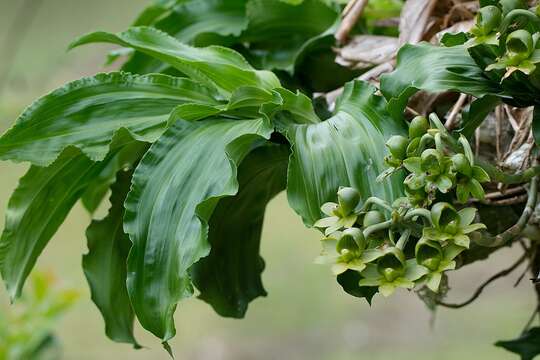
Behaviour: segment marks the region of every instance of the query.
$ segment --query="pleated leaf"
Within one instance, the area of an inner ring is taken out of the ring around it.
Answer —
[[[336,193],[340,186],[352,186],[360,190],[363,200],[373,195],[391,201],[402,195],[403,179],[399,174],[389,178],[382,182],[377,182],[376,177],[386,169],[383,161],[387,151],[384,144],[390,136],[405,133],[404,122],[393,119],[386,110],[386,103],[383,98],[374,94],[376,89],[367,83],[359,82],[346,83],[343,94],[337,101],[335,115],[325,121],[314,124],[297,123],[291,124],[281,119],[283,130],[292,145],[292,153],[289,165],[287,191],[290,206],[303,218],[305,224],[310,226],[323,215],[320,210],[321,204],[336,200]],[[288,120],[294,121],[296,117]]]
[[[246,0],[207,0],[203,1],[195,0],[179,2],[173,9],[169,15],[155,24],[156,28],[166,32],[184,43],[192,43],[198,46],[204,45],[204,39],[197,40],[197,38],[212,34],[224,36],[230,35],[237,36],[247,27],[246,8]]]
[[[115,182],[111,188],[111,207],[106,217],[99,221],[93,221],[86,231],[89,252],[83,256],[83,269],[90,287],[93,301],[99,309],[105,321],[105,328],[107,336],[113,341],[133,344],[135,348],[139,346],[133,335],[134,314],[129,298],[126,285],[127,271],[127,259],[131,244],[128,235],[123,232],[123,219],[124,211],[123,204],[131,185],[131,171],[120,171]]]
[[[215,118],[194,122],[177,120],[150,149],[140,162],[134,174],[132,187],[125,204],[126,211],[124,228],[133,243],[128,262],[128,289],[135,312],[141,324],[165,342],[175,334],[173,315],[178,301],[192,294],[192,286],[188,271],[195,262],[209,253],[208,232],[208,222],[220,197],[235,195],[238,189],[236,177],[236,166],[251,149],[256,139],[269,138],[272,128],[266,119],[228,120]]]
[[[149,22],[143,23],[137,22],[134,26],[148,25],[167,33],[183,43],[197,46],[218,45],[229,45],[247,27],[246,8],[246,0],[192,0],[190,1],[177,1],[176,6],[172,6],[164,17],[155,19]],[[123,67],[124,70],[140,73],[161,72],[168,67],[160,61],[142,53],[136,52]],[[149,19],[149,15],[144,18]]]
[[[12,300],[20,295],[24,282],[35,264],[36,260],[64,220],[73,206],[96,176],[117,156],[118,152],[113,153],[106,160],[99,162],[94,162],[74,148],[67,148],[55,162],[48,167],[31,166],[26,175],[22,177],[17,188],[10,199],[6,213],[5,226],[0,241],[0,271]],[[135,144],[118,147],[118,151],[135,151],[139,144]]]
[[[249,23],[248,28],[241,34],[241,41],[249,43],[250,54],[263,69],[280,69],[287,70],[292,72],[298,60],[314,41],[325,35],[333,36],[333,27],[340,18],[340,12],[333,7],[329,6],[320,0],[307,0],[294,4],[289,4],[282,1],[266,0],[249,0],[247,6],[247,16]]]
[[[102,171],[89,183],[81,198],[81,203],[90,214],[93,214],[97,209],[107,194],[110,188],[117,180],[117,173],[123,169],[129,169],[140,160],[149,147],[149,143],[139,143],[139,144],[132,146],[128,149],[121,151],[109,161]],[[121,130],[117,133],[118,137],[129,136]]]
[[[408,99],[418,91],[421,90],[434,93],[448,91],[454,91],[468,94],[479,97],[500,92],[498,85],[486,77],[481,69],[469,54],[466,47],[462,46],[445,47],[437,46],[426,43],[421,43],[417,45],[404,45],[398,53],[396,70],[391,73],[381,77],[381,91],[389,102],[389,111],[396,117],[400,116],[407,104]]]
[[[194,283],[200,292],[199,298],[207,302],[222,316],[240,318],[245,315],[249,303],[255,298],[266,295],[260,275],[264,269],[264,262],[259,253],[260,241],[266,205],[275,195],[286,188],[286,174],[289,153],[286,146],[270,145],[256,149],[243,160],[238,170],[239,192],[234,196],[220,200],[210,220],[208,237],[211,248],[210,254],[195,264],[192,271]]]
[[[188,79],[174,78],[163,75],[136,76],[124,73],[110,73],[93,76],[70,83],[39,99],[23,112],[13,127],[0,138],[0,159],[7,159],[15,161],[28,161],[39,166],[46,166],[52,163],[67,146],[76,146],[93,161],[102,161],[108,152],[114,134],[121,128],[127,128],[135,139],[150,142],[155,141],[165,130],[169,114],[174,107],[187,102],[206,103],[215,104],[216,102],[210,90]]]
[[[156,29],[149,27],[133,27],[126,31],[118,34],[114,34],[103,32],[96,32],[81,37],[72,44],[71,48],[90,43],[111,43],[132,48],[171,65],[194,80],[210,86],[214,86],[227,98],[233,91],[241,86],[254,86],[269,90],[280,86],[279,80],[272,72],[254,70],[241,55],[233,50],[217,46],[211,46],[204,48],[196,48],[183,44],[176,39]]]

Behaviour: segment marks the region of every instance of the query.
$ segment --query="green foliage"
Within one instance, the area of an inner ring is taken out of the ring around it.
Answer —
[[[6,312],[0,310],[0,358],[7,360],[22,360],[27,359],[48,360],[61,359],[59,344],[53,333],[53,328],[59,319],[74,303],[80,295],[72,290],[59,288],[54,279],[49,273],[35,272],[31,278],[31,283],[22,296],[19,302]]]
[[[179,301],[196,293],[221,316],[243,318],[251,301],[266,294],[260,277],[265,264],[258,252],[266,204],[279,192],[286,189],[289,203],[306,224],[324,232],[323,250],[317,262],[329,265],[346,293],[371,301],[376,292],[389,297],[397,288],[419,288],[422,298],[433,307],[448,290],[445,272],[490,255],[471,242],[471,234],[485,229],[470,201],[484,199],[483,183],[491,181],[486,169],[500,180],[506,176],[477,161],[467,139],[500,102],[521,106],[538,104],[538,44],[540,17],[516,1],[485,2],[470,33],[445,36],[445,47],[427,44],[406,45],[399,51],[396,70],[381,78],[381,97],[374,86],[352,79],[356,73],[335,64],[332,47],[342,8],[336,1],[214,0],[168,0],[158,1],[143,11],[131,28],[117,34],[97,32],[80,37],[70,48],[98,42],[121,46],[108,55],[110,61],[128,55],[121,71],[82,79],[59,88],[33,103],[0,139],[0,159],[32,164],[9,201],[5,228],[0,241],[0,272],[13,300],[18,297],[37,259],[78,199],[92,214],[111,190],[109,214],[103,219],[92,221],[86,233],[89,251],[83,258],[83,266],[95,303],[104,317],[106,334],[113,340],[139,346],[133,334],[134,319],[159,338],[170,352],[167,342],[176,333],[173,315]],[[453,91],[478,97],[461,116],[461,124],[453,134],[447,131],[436,115],[415,117],[408,124],[403,113],[411,97],[419,90],[429,92]],[[372,29],[376,19],[397,14],[401,1],[372,1],[366,10],[370,17],[366,29]],[[313,93],[345,85],[331,112]],[[509,349],[526,348],[520,344],[504,343]],[[533,129],[538,142],[538,110]]]

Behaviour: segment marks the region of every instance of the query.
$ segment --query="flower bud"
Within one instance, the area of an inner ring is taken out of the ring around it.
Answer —
[[[408,144],[408,139],[403,136],[397,135],[390,137],[386,144],[392,156],[396,159],[401,160],[405,159],[406,155],[406,152]]]
[[[472,177],[472,168],[467,158],[464,154],[459,153],[452,156],[452,161],[454,169],[459,173],[464,175],[468,177]]]
[[[342,215],[345,216],[349,215],[357,206],[360,200],[360,193],[355,188],[349,187],[341,187],[337,193],[338,198],[338,202],[342,212]]]
[[[384,215],[380,212],[376,210],[373,210],[366,213],[363,220],[363,227],[366,228],[372,225],[375,225],[381,223],[385,221],[385,219]]]
[[[480,8],[476,16],[476,27],[482,35],[487,35],[493,32],[497,29],[500,24],[502,19],[502,15],[501,10],[496,6],[491,5]]]
[[[534,42],[531,34],[525,30],[521,29],[513,32],[509,34],[506,40],[506,44],[508,55],[512,60],[520,61],[528,58],[534,50]]]
[[[432,271],[438,270],[441,262],[443,258],[443,254],[442,247],[436,242],[431,241],[427,240],[422,240],[417,243],[415,250],[415,254],[417,263],[427,268]]]
[[[425,134],[429,128],[429,123],[427,119],[423,116],[417,116],[411,120],[409,127],[409,137],[412,139],[419,137]]]
[[[378,272],[388,281],[392,282],[398,278],[405,275],[405,265],[406,261],[405,256],[401,250],[397,248],[391,248],[386,250],[386,254],[381,257],[378,262],[377,267]]]

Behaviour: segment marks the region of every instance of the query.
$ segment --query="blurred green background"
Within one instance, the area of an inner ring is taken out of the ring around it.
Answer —
[[[521,330],[534,307],[534,294],[527,280],[515,289],[513,284],[522,269],[488,288],[479,300],[463,310],[439,309],[434,318],[415,294],[402,291],[390,299],[376,297],[371,309],[366,302],[346,295],[334,280],[328,269],[312,264],[319,251],[318,234],[304,228],[299,218],[287,206],[286,198],[283,193],[270,204],[267,214],[262,243],[262,252],[267,264],[264,280],[269,296],[255,301],[243,321],[219,318],[206,303],[193,299],[181,303],[176,313],[177,337],[172,342],[177,359],[233,360],[254,359],[374,360],[383,359],[417,360],[514,359],[513,355],[491,345],[497,340],[514,338]],[[6,130],[20,111],[34,99],[67,81],[108,69],[102,66],[107,47],[86,47],[66,54],[67,44],[78,35],[93,30],[119,31],[126,28],[148,0],[49,0],[26,2],[29,11],[35,11],[35,19],[30,23],[15,16],[26,1],[0,0],[0,69],[6,68],[11,54],[5,47],[16,37],[17,52],[0,94],[0,131]],[[159,342],[138,328],[137,335],[147,349],[136,351],[125,345],[114,344],[105,337],[103,323],[98,311],[91,302],[81,267],[81,256],[86,250],[84,231],[91,218],[77,205],[39,260],[37,268],[55,273],[63,285],[82,291],[81,299],[59,324],[57,333],[63,344],[64,359],[168,359]],[[501,252],[487,262],[471,266],[450,276],[451,291],[449,299],[459,301],[468,297],[479,283],[515,260],[517,253],[511,249]],[[3,221],[8,198],[27,166],[0,162],[0,226]],[[0,293],[0,311],[9,305],[2,286]]]

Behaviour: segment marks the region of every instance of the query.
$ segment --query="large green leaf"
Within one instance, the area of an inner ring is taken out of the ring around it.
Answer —
[[[306,54],[310,53],[313,48],[323,43],[328,54],[333,54],[331,47],[335,42],[333,33],[339,20],[339,9],[335,6],[330,6],[319,0],[312,0],[289,2],[270,0],[189,0],[180,2],[164,17],[156,21],[146,24],[165,32],[184,43],[197,46],[222,45],[240,49],[257,68],[287,70],[291,73]],[[140,73],[159,72],[167,71],[167,66],[159,61],[140,53],[135,53],[124,66],[124,70]]]
[[[457,91],[479,97],[487,95],[500,93],[500,88],[497,83],[490,80],[484,75],[482,70],[470,56],[465,46],[442,47],[424,43],[416,45],[406,45],[402,47],[398,54],[396,71],[381,77],[381,91],[389,102],[389,110],[393,116],[400,116],[407,104],[408,99],[419,90],[430,92]]]
[[[321,217],[320,207],[323,203],[336,200],[336,192],[340,186],[352,186],[360,190],[363,199],[375,196],[391,201],[402,194],[403,177],[396,175],[381,183],[376,181],[377,176],[385,170],[384,157],[386,153],[385,142],[390,136],[405,133],[404,122],[393,119],[386,110],[386,103],[383,98],[374,94],[376,89],[369,84],[357,81],[346,84],[343,94],[337,101],[335,115],[325,121],[314,124],[292,123],[298,117],[279,119],[286,135],[292,145],[292,154],[289,165],[287,190],[290,205],[303,219],[306,225],[310,226]]]
[[[30,272],[42,251],[64,220],[73,206],[94,178],[122,151],[137,151],[140,143],[133,143],[123,146],[115,145],[115,150],[104,161],[94,162],[74,148],[67,148],[55,162],[48,167],[42,167],[32,166],[24,177],[20,181],[19,185],[11,197],[6,214],[5,228],[0,239],[0,271],[12,299],[19,296],[26,278]]]
[[[250,54],[262,68],[271,69],[284,69],[292,72],[299,57],[320,37],[326,35],[332,36],[332,29],[339,19],[339,11],[326,5],[322,0],[307,0],[295,5],[273,0],[249,0],[247,7],[247,16],[250,26],[241,34],[241,41],[249,43]]]
[[[166,16],[144,23],[136,23],[135,26],[149,25],[167,33],[183,43],[199,46],[216,45],[223,45],[236,42],[236,37],[247,27],[246,8],[246,0],[189,0],[187,1],[177,1],[176,6],[171,6],[172,10],[168,11]],[[158,72],[166,70],[166,66],[160,61],[141,53],[135,53],[124,66],[123,70],[141,73]]]
[[[277,194],[286,188],[286,175],[289,152],[286,146],[270,145],[256,149],[242,162],[238,170],[239,191],[235,196],[221,199],[210,220],[208,237],[211,248],[210,255],[202,259],[192,268],[193,282],[200,292],[200,298],[212,305],[216,312],[223,316],[240,318],[244,316],[250,301],[266,294],[262,284],[261,274],[264,269],[264,262],[259,253],[260,240],[266,204]]]
[[[116,183],[111,188],[111,207],[105,219],[98,221],[93,221],[86,231],[89,252],[83,256],[83,266],[84,272],[91,289],[92,299],[102,314],[105,321],[107,336],[114,341],[129,343],[139,348],[133,334],[134,313],[129,298],[126,285],[127,271],[127,259],[131,244],[128,235],[123,232],[123,216],[124,212],[123,203],[130,188],[131,180],[131,171],[119,171]]]
[[[198,40],[196,39],[209,34],[216,34],[224,36],[229,35],[238,36],[247,27],[246,8],[246,0],[207,0],[203,1],[195,0],[179,2],[169,15],[155,24],[154,27],[170,34],[179,40],[184,43],[192,43],[198,46],[205,45],[203,39]]]
[[[196,48],[183,44],[176,39],[156,29],[148,27],[135,27],[118,34],[102,32],[96,32],[84,36],[72,43],[71,48],[85,44],[99,42],[112,43],[132,48],[169,64],[195,80],[210,86],[215,86],[226,98],[238,87],[245,86],[254,86],[269,90],[280,86],[279,80],[272,72],[254,70],[241,55],[231,49],[217,46],[211,46],[204,48]]]
[[[179,300],[192,294],[192,288],[188,270],[197,261],[208,254],[210,249],[207,238],[209,219],[220,197],[236,194],[238,187],[236,176],[236,166],[250,150],[257,139],[268,138],[273,130],[266,119],[235,120],[214,118],[193,122],[179,120],[171,126],[143,157],[134,174],[132,188],[125,203],[126,211],[124,228],[133,243],[128,262],[128,290],[136,315],[144,327],[165,341],[174,336],[175,330],[172,316]]]
[[[188,79],[174,78],[163,75],[136,76],[124,73],[110,73],[82,79],[68,84],[41,98],[24,111],[14,126],[0,138],[0,159],[8,159],[16,161],[28,161],[40,166],[46,166],[53,162],[66,147],[71,145],[77,147],[93,161],[102,161],[108,152],[114,134],[121,128],[127,128],[135,139],[151,142],[155,141],[165,130],[169,114],[175,106],[188,102],[216,104],[210,90]]]

